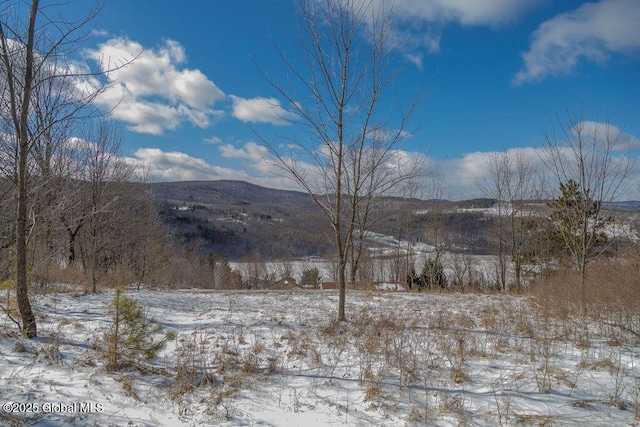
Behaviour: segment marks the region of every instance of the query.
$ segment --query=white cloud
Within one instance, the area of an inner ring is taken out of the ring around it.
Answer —
[[[490,164],[492,158],[501,152],[494,151],[468,153],[456,158],[449,159],[439,162],[429,158],[425,170],[429,172],[437,170],[442,180],[445,190],[445,197],[456,200],[482,197],[486,197],[481,188],[482,184],[490,177]],[[547,184],[546,192],[552,192],[557,190],[557,179],[547,165],[549,154],[544,147],[519,147],[505,150],[513,160],[519,157],[527,160],[535,175],[530,177],[531,183],[552,179]],[[636,199],[639,197],[640,163],[636,162],[631,168],[622,186],[625,192],[615,195],[618,200]],[[566,157],[565,164],[569,169],[575,160],[574,154],[568,146],[560,146],[557,154]],[[595,125],[604,130],[604,123],[584,122],[584,130],[588,132],[588,128]],[[618,128],[610,125],[610,132],[614,135]],[[622,133],[637,142],[638,138],[628,134]],[[619,153],[613,156],[614,162],[620,159]]]
[[[292,180],[272,173],[272,169],[264,173],[253,167],[251,163],[240,170],[210,164],[203,159],[191,156],[185,153],[176,151],[166,152],[156,148],[140,148],[134,152],[133,157],[124,159],[130,164],[137,168],[140,172],[145,172],[150,182],[165,182],[189,180],[241,180],[270,188],[283,189],[299,189]]]
[[[640,0],[603,0],[596,3],[587,3],[572,11],[561,14],[541,24],[533,34],[530,49],[523,54],[524,69],[517,73],[514,79],[515,84],[538,81],[549,77],[570,74],[581,60],[598,63],[605,63],[612,54],[627,54],[640,52]]]
[[[286,176],[281,169],[270,162],[264,162],[269,158],[263,147],[251,141],[238,148],[225,144],[216,145],[221,155],[227,160],[242,159],[246,160],[241,167],[236,168],[213,165],[204,160],[178,151],[166,152],[156,148],[142,148],[135,151],[133,157],[125,159],[131,164],[148,172],[149,181],[212,180],[228,179],[245,181],[271,188],[303,190],[296,182]],[[481,197],[485,197],[478,184],[488,177],[490,158],[496,155],[496,151],[468,153],[460,157],[438,162],[427,157],[424,167],[424,174],[437,170],[442,180],[445,198],[457,200]],[[534,170],[541,172],[546,171],[543,159],[545,155],[543,148],[523,147],[506,150],[514,156],[519,155],[529,160]],[[637,199],[639,187],[635,183],[640,177],[640,164],[636,164],[630,174],[625,187],[631,192],[619,195],[618,199]],[[321,175],[316,166],[296,159],[296,163],[320,192],[323,187]],[[407,161],[417,158],[418,154],[399,150],[396,154],[398,160]],[[430,198],[431,194],[423,193],[421,197]],[[556,185],[552,183],[551,191]]]
[[[407,61],[414,64],[419,70],[423,70],[424,69],[423,62],[423,55],[418,53],[419,54],[414,54],[406,53],[404,56]]]
[[[434,160],[429,161],[430,166],[429,170],[437,169],[442,181],[446,196],[445,197],[457,200],[482,197],[486,197],[481,188],[486,179],[490,178],[489,174],[491,161],[499,152],[495,151],[488,151],[484,152],[473,152],[464,154],[460,157],[446,160],[438,164]],[[527,160],[535,171],[543,171],[545,166],[542,157],[543,152],[542,148],[524,147],[506,149],[512,158],[520,157]]]
[[[199,70],[184,68],[187,59],[185,51],[181,44],[173,40],[165,40],[162,45],[154,49],[146,49],[140,44],[125,38],[118,37],[106,41],[95,50],[89,51],[89,56],[100,64],[103,71],[112,69],[133,59],[133,62],[108,73],[109,88],[97,98],[97,102],[113,110],[113,117],[129,123],[131,130],[141,133],[162,134],[165,130],[175,129],[185,121],[202,128],[210,125],[212,119],[224,113],[211,109],[215,103],[226,99],[225,94]]]
[[[405,19],[418,19],[436,23],[447,23],[456,22],[465,25],[497,26],[509,23],[521,16],[525,11],[540,3],[539,0],[485,0],[481,1],[475,0],[405,0],[394,3],[397,13]]]
[[[230,144],[221,145],[219,148],[222,156],[226,158],[237,158],[255,161],[261,161],[270,156],[267,148],[253,142],[248,142],[244,144],[243,148],[236,148]]]
[[[185,153],[175,151],[171,152],[166,152],[156,148],[140,148],[135,151],[132,158],[128,158],[129,163],[148,172],[149,181],[166,181],[199,180],[233,179],[246,180],[247,176],[245,173],[228,168],[212,165],[200,158],[193,157]]]
[[[230,98],[233,103],[233,116],[241,121],[255,123],[260,122],[278,125],[287,125],[293,116],[291,112],[282,107],[280,101],[274,98],[268,98],[258,97],[250,99],[246,99],[231,95]]]
[[[107,30],[99,29],[94,28],[91,32],[91,35],[95,37],[108,37],[111,35]]]
[[[419,52],[425,50],[429,53],[439,53],[440,49],[442,27],[449,24],[456,23],[468,26],[485,26],[496,27],[508,24],[516,20],[528,10],[540,4],[540,0],[433,0],[404,0],[393,2],[393,10],[398,19],[393,35],[395,48],[404,54],[405,59],[422,69],[422,56]],[[375,0],[374,4],[379,7],[390,3],[386,0]]]
[[[619,128],[613,125],[605,123],[592,121],[583,121],[575,126],[572,132],[577,135],[578,129],[589,139],[596,137],[602,142],[606,144],[607,140],[616,144],[615,149],[618,151],[623,151],[627,149],[640,149],[640,138],[625,132]]]
[[[425,51],[432,54],[440,52],[441,33],[437,26],[433,26],[427,21],[415,16],[408,15],[406,16],[398,16],[397,24],[392,34],[392,45],[394,49],[400,52],[404,55],[405,59],[422,69],[423,52]]]
[[[218,147],[221,155],[226,158],[242,160],[244,164],[256,171],[265,174],[272,173],[274,170],[273,161],[267,148],[254,142],[248,142],[244,144],[242,148],[237,148],[230,144],[225,144]]]
[[[384,0],[373,0],[371,5],[378,10],[391,10],[395,18],[393,31],[391,35],[394,49],[402,54],[407,61],[422,69],[422,57],[420,52],[439,53],[443,27],[450,24],[458,24],[466,26],[481,26],[498,27],[510,24],[518,19],[529,10],[548,2],[550,0],[398,0],[394,1]],[[320,7],[326,6],[325,0],[316,0]],[[369,4],[367,0],[362,0],[364,4]]]
[[[210,180],[226,179],[243,180],[250,182],[265,181],[270,181],[276,176],[271,174],[274,168],[265,161],[268,156],[267,149],[253,142],[248,142],[241,148],[236,148],[229,144],[215,144],[223,158],[243,160],[244,167],[235,169],[211,164],[200,158],[191,156],[185,153],[177,151],[167,152],[157,148],[140,148],[135,151],[132,158],[128,158],[128,162],[141,169],[147,170],[150,181]]]

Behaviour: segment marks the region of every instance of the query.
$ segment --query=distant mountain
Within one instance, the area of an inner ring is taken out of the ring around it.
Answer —
[[[308,194],[296,191],[272,189],[241,181],[222,180],[157,183],[147,184],[147,188],[160,204],[162,217],[175,236],[188,247],[196,247],[202,253],[222,253],[233,259],[258,252],[265,259],[292,257],[319,256],[333,252],[332,232],[326,218]],[[477,254],[489,254],[495,252],[494,241],[495,214],[492,209],[497,204],[497,200],[485,198],[460,201],[387,198],[382,216],[371,228],[372,232],[398,239],[432,244],[434,238],[444,232],[449,248],[457,251],[463,248]],[[628,211],[640,208],[640,201],[614,202],[608,208]],[[376,247],[377,242],[372,240],[368,247]],[[434,227],[439,227],[439,233],[434,233]],[[544,201],[534,203],[546,205]]]
[[[223,253],[229,257],[234,258],[253,253],[259,253],[266,258],[298,257],[323,254],[330,249],[327,224],[310,196],[303,192],[272,189],[241,181],[222,180],[157,183],[147,184],[152,194],[161,204],[164,221],[172,228],[174,234],[189,246],[197,246],[201,252]]]
[[[268,188],[242,181],[226,180],[216,181],[190,181],[155,183],[148,184],[156,197],[171,200],[221,205],[265,204],[280,205],[287,203],[297,203],[308,204],[313,202],[308,194],[296,191],[280,190]]]
[[[290,257],[318,256],[333,252],[332,233],[328,222],[310,196],[304,192],[272,189],[240,181],[222,180],[218,181],[202,181],[151,183],[147,187],[160,204],[162,217],[175,236],[188,247],[197,247],[201,253],[222,253],[234,259],[257,252],[267,259]],[[383,216],[372,226],[372,231],[404,240],[430,241],[430,211],[451,212],[439,223],[458,239],[457,246],[470,246],[481,253],[488,251],[481,231],[488,227],[482,213],[472,213],[456,214],[458,208],[489,207],[495,202],[489,199],[480,199],[458,202],[443,200],[429,200],[388,198]]]
[[[612,209],[626,211],[640,211],[640,201],[622,201],[618,202],[611,202],[607,204],[607,207]]]

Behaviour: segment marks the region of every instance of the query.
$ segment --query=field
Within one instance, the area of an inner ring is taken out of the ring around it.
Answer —
[[[616,325],[569,316],[555,317],[527,297],[505,295],[348,292],[347,297],[347,323],[334,322],[338,295],[331,291],[294,291],[290,292],[165,290],[128,290],[126,294],[139,302],[170,337],[156,359],[117,370],[105,370],[104,335],[112,323],[108,308],[114,292],[94,294],[52,293],[33,296],[39,319],[39,339],[20,339],[12,322],[4,317],[0,343],[0,401],[19,403],[0,415],[0,424],[42,426],[128,425],[133,426],[183,425],[262,425],[477,425],[638,425],[640,421],[640,337]]]

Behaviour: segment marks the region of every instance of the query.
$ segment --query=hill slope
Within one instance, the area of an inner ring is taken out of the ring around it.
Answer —
[[[317,207],[309,195],[301,192],[270,189],[245,182],[244,181],[197,181],[148,184],[152,194],[161,203],[163,219],[172,227],[175,234],[190,246],[198,246],[202,252],[223,253],[232,258],[256,252],[266,258],[295,257],[314,255],[326,252],[331,246],[327,238],[328,228]]]
[[[272,189],[240,181],[221,180],[159,183],[148,184],[148,188],[161,205],[163,219],[172,229],[174,234],[185,242],[188,247],[198,247],[201,252],[223,253],[232,259],[253,253],[259,253],[266,259],[289,257],[319,256],[332,251],[331,230],[328,222],[310,196],[304,192]],[[458,212],[458,209],[491,207],[494,201],[489,199],[479,199],[456,202],[440,200],[429,200],[391,198],[385,200],[385,207],[371,231],[405,240],[429,241],[430,237],[430,212],[447,212],[441,224],[454,238],[453,244],[458,247],[468,247],[475,252],[486,253],[488,249],[483,233],[487,226],[481,212]]]

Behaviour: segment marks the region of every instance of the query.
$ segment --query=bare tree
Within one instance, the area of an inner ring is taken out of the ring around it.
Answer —
[[[414,200],[421,190],[421,184],[416,181],[410,181],[405,194],[405,197],[401,198],[396,214],[397,214],[395,223],[396,229],[394,232],[397,236],[395,244],[395,252],[390,262],[390,269],[394,282],[407,282],[409,278],[416,276],[415,266],[416,258],[413,241],[415,232],[414,217],[415,215]]]
[[[404,159],[398,150],[407,133],[407,122],[417,103],[404,106],[396,104],[392,110],[382,111],[384,97],[397,75],[392,68],[392,57],[391,13],[382,3],[359,0],[332,1],[299,0],[302,34],[300,47],[304,57],[300,63],[290,61],[283,50],[275,47],[298,89],[280,84],[262,74],[288,102],[292,111],[291,120],[307,131],[304,140],[292,138],[293,148],[289,156],[282,155],[274,144],[268,144],[280,167],[310,194],[331,224],[336,251],[339,289],[338,320],[345,321],[345,296],[349,255],[357,255],[351,251],[361,245],[353,239],[364,238],[364,233],[358,233],[358,227],[366,231],[373,202],[390,193],[394,187],[415,173],[414,162]],[[393,126],[390,122],[390,117],[398,120]]]
[[[586,109],[582,108],[578,114],[573,114],[567,110],[565,122],[558,116],[551,128],[545,132],[546,151],[543,159],[553,175],[563,193],[554,206],[557,210],[556,219],[552,217],[553,225],[575,268],[581,274],[581,302],[583,312],[586,304],[586,268],[588,263],[601,255],[606,249],[607,245],[601,245],[601,229],[606,218],[605,207],[622,193],[633,163],[630,157],[630,145],[621,140],[622,132],[611,128],[608,117],[604,123],[586,121]]]
[[[370,270],[363,274],[359,270],[363,261],[371,257],[365,247],[365,243],[369,235],[370,230],[387,217],[396,205],[399,198],[413,194],[413,180],[417,177],[422,163],[422,159],[418,159],[410,164],[405,163],[388,155],[380,145],[382,141],[373,141],[374,146],[364,150],[356,150],[348,153],[354,157],[347,162],[348,168],[345,194],[349,196],[346,223],[353,223],[354,226],[347,250],[349,270],[349,280],[353,285],[359,276],[365,282],[374,280]]]
[[[245,255],[238,260],[238,268],[243,280],[244,287],[247,289],[265,289],[269,287],[273,281],[273,278],[268,271],[267,266],[261,255],[256,252]]]
[[[206,261],[210,274],[210,280],[211,288],[218,290],[223,289],[238,289],[243,287],[238,276],[237,273],[233,272],[227,259],[222,255],[214,256],[210,251],[207,256]]]
[[[122,261],[133,274],[136,283],[138,287],[148,278],[153,271],[159,269],[167,233],[158,212],[158,206],[149,193],[141,186],[129,187],[120,214],[126,218],[122,231],[123,243],[120,252],[124,257]],[[146,183],[146,178],[142,177],[140,183]]]
[[[473,280],[475,264],[473,256],[471,254],[463,252],[457,252],[451,254],[450,266],[452,274],[453,285],[459,287],[464,293],[465,287],[469,287],[473,286]]]
[[[275,266],[274,274],[277,279],[285,279],[293,277],[294,273],[294,266],[292,257],[290,255],[286,254]]]
[[[423,230],[424,238],[423,240],[428,243],[433,247],[433,254],[425,259],[425,266],[428,266],[421,271],[427,274],[421,278],[428,284],[435,284],[440,282],[442,278],[441,270],[444,266],[444,252],[450,240],[450,236],[446,229],[446,223],[444,205],[442,202],[445,198],[446,189],[441,173],[436,170],[430,177],[427,189],[428,193],[428,198],[433,201],[429,211],[425,213],[426,217],[426,229]]]
[[[496,199],[496,211],[494,232],[498,249],[497,260],[497,279],[500,290],[506,291],[509,285],[509,266],[513,271],[513,282],[516,287],[523,287],[523,272],[527,242],[530,232],[525,226],[533,212],[527,205],[534,196],[537,189],[535,172],[530,160],[522,151],[509,150],[494,153],[489,157],[488,176],[480,183],[480,187],[487,197]]]
[[[77,148],[71,142],[73,133],[78,123],[87,120],[97,113],[93,108],[85,108],[89,99],[79,98],[76,86],[76,81],[70,78],[58,79],[56,75],[63,66],[57,58],[51,60],[43,72],[42,83],[34,88],[32,104],[34,123],[36,127],[30,152],[31,162],[29,187],[33,226],[29,239],[29,245],[32,250],[31,263],[39,281],[46,283],[50,269],[56,268],[64,251],[60,251],[56,244],[63,231],[59,223],[60,218],[66,210],[74,208],[69,190],[73,187],[73,181],[77,176]]]
[[[15,157],[16,163],[14,180],[17,188],[16,229],[15,236],[16,258],[16,298],[22,321],[21,328],[26,337],[33,338],[37,336],[36,320],[31,307],[28,294],[27,263],[27,187],[28,171],[27,158],[30,146],[29,127],[31,93],[33,89],[36,64],[34,59],[36,27],[36,20],[39,4],[38,0],[33,0],[29,15],[29,19],[25,38],[18,37],[18,30],[9,28],[7,23],[0,21],[0,40],[2,44],[3,82],[6,88],[4,92],[2,111],[3,115],[9,114],[15,141]],[[9,45],[16,43],[15,38],[23,42],[25,48],[20,47],[16,48]]]
[[[508,218],[508,248],[514,272],[514,283],[517,288],[522,288],[525,284],[524,279],[527,250],[532,240],[532,231],[526,227],[532,216],[536,214],[535,210],[531,207],[530,202],[539,191],[535,171],[530,159],[522,151],[517,151],[509,163],[509,171],[506,184],[507,198],[509,208],[507,212]]]
[[[493,229],[497,245],[496,275],[497,287],[502,290],[506,290],[507,286],[507,261],[505,227],[504,213],[506,196],[507,192],[506,187],[506,182],[510,173],[510,159],[507,154],[495,153],[490,157],[489,164],[489,174],[479,185],[486,196],[495,200],[497,211],[495,217],[496,227]]]
[[[81,183],[86,189],[83,221],[87,222],[88,229],[82,246],[84,270],[90,272],[90,281],[91,291],[95,293],[100,275],[110,264],[115,262],[118,249],[125,237],[121,234],[126,228],[128,212],[123,212],[123,197],[134,175],[134,169],[118,156],[123,137],[121,128],[108,120],[102,119],[88,126],[82,145],[82,156]]]
[[[0,110],[8,123],[7,130],[12,141],[15,172],[13,179],[16,191],[16,225],[15,229],[17,302],[21,317],[23,333],[28,337],[37,337],[36,321],[28,298],[27,258],[29,183],[29,157],[36,142],[45,137],[52,127],[95,113],[91,106],[94,99],[105,87],[97,74],[71,63],[73,57],[92,30],[90,23],[101,10],[101,3],[90,9],[85,17],[77,21],[70,21],[55,15],[41,6],[39,0],[32,0],[28,8],[28,20],[21,19],[20,13],[25,10],[16,3],[3,2],[0,23],[0,82],[2,96]],[[54,92],[46,90],[47,86],[59,90],[62,96],[46,98],[52,102],[47,108],[36,108],[41,99],[40,95]],[[80,89],[80,81],[84,83]]]

